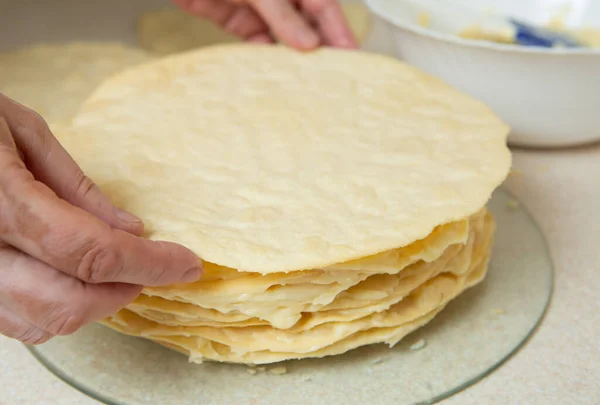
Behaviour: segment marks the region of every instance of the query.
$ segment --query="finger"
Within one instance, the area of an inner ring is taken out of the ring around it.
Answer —
[[[358,44],[345,18],[342,10],[337,0],[301,0],[301,7],[310,17],[316,21],[321,36],[324,44],[335,47],[346,48],[358,48]]]
[[[240,6],[234,11],[222,25],[225,31],[244,39],[249,39],[262,34],[263,35],[269,36],[269,29],[260,16],[252,9],[246,6]]]
[[[129,213],[114,207],[110,201],[100,190],[84,173],[53,135],[48,126],[39,115],[0,94],[0,111],[3,111],[11,133],[6,135],[6,128],[2,128],[3,138],[10,136],[18,148],[23,153],[28,168],[35,178],[49,187],[61,198],[87,211],[101,219],[112,227],[139,235],[143,232],[143,224],[140,219]]]
[[[201,263],[195,254],[182,246],[171,243],[146,240],[117,229],[112,229],[99,219],[59,198],[43,184],[34,180],[29,172],[14,162],[18,158],[11,156],[0,161],[0,239],[58,270],[90,283],[111,282],[120,282],[152,286],[197,280],[201,272]]]
[[[4,117],[0,116],[0,145],[6,153],[10,153],[13,154],[17,152],[17,148],[11,133],[7,122]]]
[[[262,34],[253,35],[247,38],[248,43],[249,42],[256,43],[260,43],[264,44],[273,43],[274,41],[272,37],[270,35],[260,33]]]
[[[28,345],[35,345],[47,342],[52,336],[50,333],[29,323],[22,318],[0,305],[0,334],[17,340]]]
[[[312,27],[307,23],[289,1],[275,0],[250,0],[250,2],[270,28],[276,38],[288,45],[303,50],[308,50],[316,48],[320,42],[319,37]]]
[[[0,308],[4,309],[4,315],[12,325],[10,329],[18,331],[11,334],[21,334],[18,339],[31,341],[35,343],[54,336],[71,334],[86,324],[103,319],[117,312],[136,298],[143,288],[135,285],[118,283],[96,284],[88,284],[71,277],[11,248],[0,249],[0,266],[3,270],[0,274]],[[42,335],[39,330],[46,331]]]
[[[208,19],[221,26],[225,23],[230,16],[234,13],[237,8],[235,5],[222,0],[174,0],[174,2],[187,12],[200,17]]]
[[[262,33],[268,34],[269,30],[268,27],[256,13],[250,7],[238,5],[221,0],[194,0],[190,1],[184,0],[175,0],[176,3],[189,13],[209,20],[222,27],[225,31],[244,39]]]

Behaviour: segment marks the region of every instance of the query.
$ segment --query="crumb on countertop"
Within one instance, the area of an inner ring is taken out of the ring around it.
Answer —
[[[282,375],[287,373],[287,368],[284,366],[278,366],[280,367],[275,367],[270,369],[269,372],[276,375]]]
[[[518,201],[514,199],[509,199],[507,202],[507,207],[512,210],[514,210],[518,209],[520,205]]]
[[[511,169],[508,175],[512,177],[523,176],[524,173],[520,170],[516,169]]]
[[[425,339],[422,338],[410,346],[410,350],[414,351],[419,350],[425,347],[426,346],[426,342]]]

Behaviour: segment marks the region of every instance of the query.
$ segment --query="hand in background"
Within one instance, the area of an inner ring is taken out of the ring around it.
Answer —
[[[322,45],[345,48],[357,48],[357,43],[347,23],[337,0],[172,0],[189,13],[210,20],[228,32],[252,42],[273,42],[274,37],[286,44],[297,49],[306,50],[312,49]]]

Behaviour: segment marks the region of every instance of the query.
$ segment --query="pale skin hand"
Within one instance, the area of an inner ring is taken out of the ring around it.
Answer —
[[[252,42],[273,42],[273,36],[289,46],[303,50],[310,50],[322,45],[344,48],[357,48],[357,42],[347,24],[337,0],[172,0],[189,13],[212,21],[230,33]]]
[[[42,118],[35,113],[0,94],[0,333],[28,344],[40,344],[58,335],[70,334],[86,324],[103,319],[127,305],[141,292],[142,287],[195,281],[201,276],[202,264],[199,258],[184,247],[169,243],[142,239],[143,223],[133,215],[115,208],[59,144]],[[253,42],[272,42],[275,38],[292,47],[308,51],[322,45],[356,49],[357,43],[346,22],[337,0],[175,0],[187,12],[211,20],[233,34]]]
[[[59,144],[40,116],[0,94],[0,333],[28,344],[40,344],[55,336],[70,334],[85,324],[100,320],[116,312],[134,299],[141,292],[141,285],[152,286],[195,281],[200,277],[202,265],[197,256],[182,246],[164,242],[154,242],[138,237],[143,231],[143,223],[133,215],[115,208]]]

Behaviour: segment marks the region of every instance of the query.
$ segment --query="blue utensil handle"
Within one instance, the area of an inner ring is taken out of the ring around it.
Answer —
[[[515,19],[509,19],[510,23],[515,27],[516,31],[515,38],[515,42],[520,45],[529,46],[534,46],[550,48],[557,47],[565,47],[570,48],[583,46],[582,44],[568,35],[547,29],[536,27]]]

